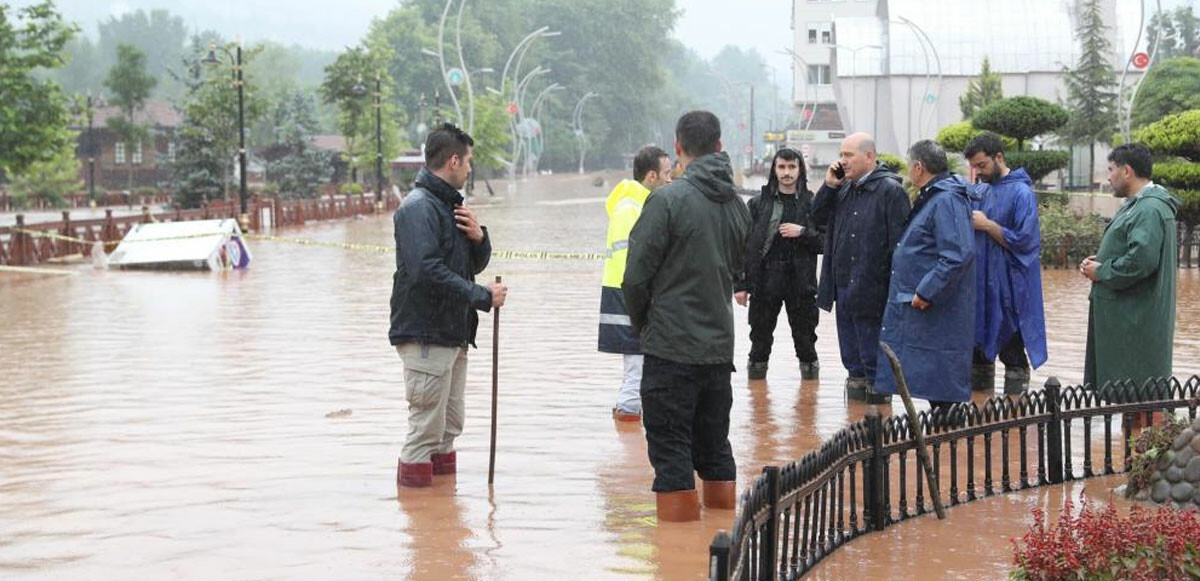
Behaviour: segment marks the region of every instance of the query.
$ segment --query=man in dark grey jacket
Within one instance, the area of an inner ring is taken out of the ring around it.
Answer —
[[[463,430],[467,345],[473,345],[478,321],[476,310],[486,311],[504,304],[507,288],[494,283],[486,287],[474,283],[474,277],[487,266],[492,251],[488,235],[459,192],[470,175],[473,139],[454,125],[445,124],[428,135],[425,146],[426,165],[417,176],[415,187],[394,215],[396,263],[391,300],[391,324],[388,337],[405,364],[406,398],[409,404],[409,431],[399,462],[397,481],[401,487],[430,487],[433,475],[456,473],[455,439]]]
[[[694,472],[704,481],[704,505],[710,508],[734,509],[736,469],[728,437],[734,336],[732,297],[734,286],[741,274],[750,219],[748,210],[734,190],[729,157],[721,149],[719,120],[709,111],[693,111],[682,116],[676,126],[676,153],[685,175],[651,194],[631,234],[628,262],[622,287],[633,328],[639,334],[645,356],[641,392],[649,456],[655,471],[653,489],[657,494],[657,515],[662,521],[686,521],[699,519],[699,499],[695,489]]]

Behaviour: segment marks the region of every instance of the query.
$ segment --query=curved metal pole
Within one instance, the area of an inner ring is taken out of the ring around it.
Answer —
[[[535,37],[547,31],[550,27],[544,26],[530,33],[521,40],[514,48],[506,62],[505,66],[501,75],[501,85],[500,90],[502,94],[507,85],[507,81],[509,68],[512,63],[513,59],[522,46],[529,42]]]
[[[450,8],[455,0],[447,0],[439,25],[438,38],[438,55],[440,68],[443,79],[455,109],[459,126],[463,125],[463,115],[457,97],[446,73],[444,53],[444,34],[445,24]]]
[[[1161,33],[1156,36],[1155,43],[1151,50],[1146,69],[1135,85],[1131,94],[1123,123],[1122,134],[1126,142],[1131,141],[1131,124],[1132,112],[1140,86],[1148,75],[1158,53],[1158,48],[1162,37]],[[1132,56],[1126,63],[1121,82],[1121,88],[1118,93],[1119,97],[1123,91],[1124,81]],[[1156,14],[1161,18],[1162,13],[1161,6],[1161,0],[1156,0]],[[1133,46],[1136,55],[1137,45],[1140,40],[1142,31],[1140,29],[1138,39]],[[1143,25],[1144,30],[1144,0],[1142,0]],[[1117,106],[1124,100],[1119,98]]]
[[[937,67],[937,94],[935,95],[935,101],[930,114],[930,123],[936,121],[936,117],[937,111],[940,107],[940,93],[943,80],[942,67],[939,54],[933,42],[926,32],[919,26],[904,17],[897,17],[909,24],[925,41],[929,45],[929,49],[933,54],[935,63]]]
[[[456,23],[456,40],[457,50],[460,68],[463,72],[466,86],[468,102],[468,107],[467,130],[468,134],[474,134],[474,104],[473,91],[470,77],[470,73],[464,59],[461,35],[461,28],[463,17],[463,13],[467,0],[462,0],[459,6]]]
[[[813,93],[813,87],[806,80],[804,84],[805,88],[805,97],[801,104],[800,112],[801,116],[801,120],[805,123],[803,129],[808,130],[815,116],[817,103],[815,98],[809,98]],[[780,51],[793,57],[793,67],[797,61],[804,66],[803,70],[807,73],[808,62],[799,55],[792,49],[786,47]],[[806,121],[803,115],[810,103],[813,105],[812,113]]]
[[[535,119],[539,117],[540,108],[548,94],[553,91],[565,89],[565,87],[557,83],[553,83],[541,91],[538,96],[537,96],[531,109],[531,117]]]
[[[895,21],[906,25],[915,36],[922,50],[925,61],[926,69],[926,85],[921,98],[921,104],[918,110],[918,132],[923,124],[924,111],[926,106],[926,96],[930,95],[930,91],[932,80],[932,74],[930,68],[930,61],[929,50],[926,46],[921,35],[917,30],[915,24],[899,16],[899,20]],[[910,126],[907,137],[910,142],[914,141]],[[911,125],[911,114],[908,121]]]
[[[597,96],[597,93],[589,91],[577,102],[573,118],[574,131],[579,147],[579,165],[578,170],[579,174],[584,174],[584,160],[587,149],[587,142],[582,123],[582,112],[584,103],[590,98]]]

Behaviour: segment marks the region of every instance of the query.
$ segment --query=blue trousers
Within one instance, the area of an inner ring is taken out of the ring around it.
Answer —
[[[882,324],[882,314],[857,312],[842,307],[840,300],[835,306],[835,312],[841,358],[850,377],[864,377],[873,381],[876,374],[876,365],[879,349],[879,340]]]

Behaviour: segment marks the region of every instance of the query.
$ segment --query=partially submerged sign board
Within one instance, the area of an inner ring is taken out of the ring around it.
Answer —
[[[236,220],[230,219],[137,224],[128,233],[109,257],[110,266],[133,269],[191,270],[219,270],[248,267],[251,257]]]

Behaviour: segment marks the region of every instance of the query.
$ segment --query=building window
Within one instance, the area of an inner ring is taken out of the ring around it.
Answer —
[[[822,30],[821,33],[821,40],[822,44],[830,45],[833,44],[832,31],[830,30]]]
[[[827,45],[833,44],[832,35],[832,24],[828,22],[816,22],[808,24],[808,44],[815,45],[819,43]]]
[[[139,141],[136,145],[132,157],[132,164],[140,165],[143,160],[143,144]]]
[[[831,70],[829,65],[809,65],[807,71],[807,80],[808,84],[817,85],[829,85],[831,82],[830,74]]]
[[[176,161],[176,145],[174,141],[168,141],[167,155],[168,159],[172,163]]]
[[[117,142],[115,145],[115,163],[120,164],[125,163],[126,155],[126,144],[123,142]]]
[[[808,28],[808,44],[817,44],[818,32],[815,28]]]

